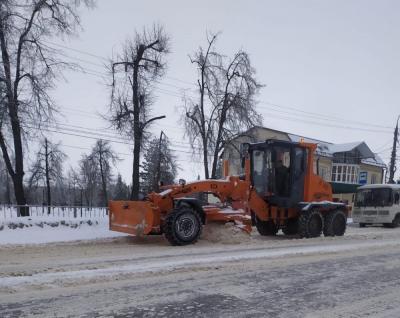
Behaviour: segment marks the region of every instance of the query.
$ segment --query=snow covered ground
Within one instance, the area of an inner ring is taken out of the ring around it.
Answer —
[[[400,291],[400,229],[387,229],[380,227],[359,228],[350,224],[345,237],[304,239],[280,235],[273,237],[262,237],[255,232],[236,243],[226,240],[224,235],[220,235],[221,241],[215,241],[215,228],[211,231],[205,230],[203,238],[197,244],[183,247],[172,247],[160,236],[151,236],[136,238],[126,236],[86,241],[31,245],[0,245],[0,317],[15,317],[35,315],[42,317],[55,316],[110,317],[188,317],[307,317],[364,317],[400,317],[400,308],[392,305]]]
[[[86,240],[90,240],[123,236],[123,234],[110,231],[108,227],[108,218],[94,219],[96,220],[84,218],[69,219],[60,217],[33,217],[4,222],[0,222],[0,245],[13,244],[38,244],[60,242]]]

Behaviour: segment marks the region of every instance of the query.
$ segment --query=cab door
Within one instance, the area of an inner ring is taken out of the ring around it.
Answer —
[[[296,206],[300,202],[304,201],[304,184],[305,180],[306,166],[307,154],[305,148],[295,146],[293,148],[292,155],[293,161],[291,177],[291,187],[290,206]]]

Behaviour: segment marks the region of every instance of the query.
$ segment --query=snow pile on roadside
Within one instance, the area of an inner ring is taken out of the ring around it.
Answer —
[[[31,217],[27,218],[19,218],[16,220],[12,220],[0,222],[0,245],[11,244],[37,244],[81,240],[88,240],[120,236],[124,236],[124,234],[110,231],[108,227],[108,219],[91,220],[87,218],[67,219],[55,217]]]
[[[243,230],[236,226],[231,222],[227,223],[209,223],[204,226],[202,236],[201,234],[201,239],[214,243],[231,244],[236,244],[240,243],[247,242],[251,239],[250,235]]]

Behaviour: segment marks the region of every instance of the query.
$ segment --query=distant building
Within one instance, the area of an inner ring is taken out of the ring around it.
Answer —
[[[223,155],[223,159],[229,159],[230,174],[241,174],[240,144],[247,142],[260,142],[269,139],[273,139],[297,142],[303,141],[317,144],[318,145],[314,162],[314,171],[320,175],[323,179],[331,183],[335,197],[342,200],[346,200],[352,203],[353,195],[358,186],[366,184],[370,184],[383,183],[384,173],[386,166],[380,157],[372,152],[365,142],[356,142],[341,144],[335,144],[315,139],[305,137],[264,127],[255,126],[234,139],[230,144],[225,147]]]

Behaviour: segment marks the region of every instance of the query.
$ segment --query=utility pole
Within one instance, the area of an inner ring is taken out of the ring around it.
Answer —
[[[158,148],[159,152],[158,164],[157,169],[155,187],[155,192],[159,192],[160,188],[161,169],[162,151],[162,142],[163,136],[166,138],[165,132],[161,131],[160,135]]]
[[[394,132],[393,145],[392,150],[390,163],[389,170],[389,178],[388,182],[389,184],[393,184],[396,183],[394,179],[394,177],[396,170],[396,159],[397,151],[398,137],[399,133],[398,130],[398,126],[400,115],[397,120],[396,126]]]

